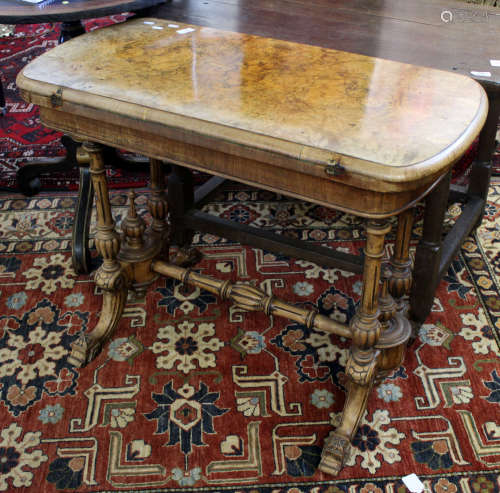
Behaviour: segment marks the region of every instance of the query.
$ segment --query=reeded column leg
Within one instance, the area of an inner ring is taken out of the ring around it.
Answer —
[[[396,237],[394,248],[394,253],[390,261],[390,266],[391,274],[388,280],[388,288],[390,293],[397,302],[399,311],[407,312],[409,307],[409,302],[408,297],[410,290],[412,279],[412,264],[409,253],[410,243],[414,218],[414,208],[406,210],[399,215]]]
[[[168,204],[166,194],[166,190],[164,168],[162,161],[155,159],[150,159],[150,173],[151,179],[150,190],[151,192],[148,201],[148,209],[153,219],[151,226],[151,233],[157,237],[164,245],[163,256],[165,260],[168,260],[168,241],[169,227],[167,222]]]
[[[85,365],[96,356],[102,346],[111,335],[122,314],[127,294],[127,279],[117,259],[120,246],[120,239],[116,232],[111,210],[105,173],[101,146],[93,143],[85,143],[84,147],[90,156],[90,170],[92,181],[96,196],[97,230],[95,242],[97,251],[103,257],[103,263],[96,273],[95,282],[103,290],[103,303],[100,318],[95,328],[88,334],[83,335],[72,345],[72,352],[68,360],[72,364],[79,367]]]
[[[319,468],[326,473],[335,474],[339,472],[348,456],[351,441],[356,432],[366,407],[368,397],[374,382],[379,352],[375,347],[380,336],[381,326],[379,319],[380,314],[378,304],[381,263],[384,251],[384,239],[390,228],[386,221],[369,220],[367,227],[367,235],[363,276],[363,291],[360,305],[356,314],[351,321],[352,340],[351,353],[346,370],[349,381],[347,388],[348,392],[339,427],[328,436],[325,443]]]
[[[401,364],[404,353],[404,347],[399,364],[395,362],[400,351],[395,353],[394,350],[392,337],[397,330],[397,323],[396,316],[398,312],[398,304],[389,291],[389,283],[392,273],[389,263],[383,266],[381,279],[382,283],[381,292],[379,299],[380,316],[379,319],[381,323],[381,334],[377,348],[382,349],[379,358],[376,377],[375,378],[375,385],[379,385],[392,370]]]
[[[393,255],[389,263],[384,265],[382,275],[382,286],[379,304],[381,314],[380,319],[382,326],[381,335],[377,347],[381,352],[378,361],[377,375],[374,384],[379,384],[382,380],[401,365],[404,357],[407,341],[411,334],[411,326],[407,318],[409,306],[408,301],[408,296],[411,285],[411,263],[409,253],[411,235],[414,215],[414,211],[410,209],[401,213],[398,219],[398,227]]]
[[[172,170],[168,180],[168,200],[171,222],[171,244],[177,245],[179,249],[177,254],[173,261],[176,265],[185,266],[193,265],[199,261],[201,257],[201,253],[195,248],[191,246],[192,239],[194,234],[193,230],[185,228],[183,224],[183,214],[194,206],[194,188],[192,172],[187,168],[176,165],[172,165]]]

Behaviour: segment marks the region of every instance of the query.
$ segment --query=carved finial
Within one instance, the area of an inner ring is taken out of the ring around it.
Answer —
[[[136,195],[132,189],[129,193],[129,209],[126,217],[122,222],[121,226],[127,246],[133,249],[140,249],[143,245],[143,236],[145,229],[145,224],[141,217],[138,217],[135,206],[135,199]]]

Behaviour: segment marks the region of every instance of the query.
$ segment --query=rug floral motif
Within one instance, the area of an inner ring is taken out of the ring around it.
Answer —
[[[0,195],[0,491],[21,492],[173,491],[311,493],[401,493],[406,491],[400,477],[415,472],[432,492],[494,492],[500,490],[500,182],[493,181],[483,225],[466,242],[439,287],[432,312],[406,356],[403,366],[374,389],[345,467],[336,478],[317,471],[323,440],[341,413],[345,397],[345,368],[348,342],[283,319],[243,311],[199,289],[187,287],[168,279],[158,279],[142,300],[130,296],[116,332],[99,356],[85,368],[76,369],[67,360],[73,340],[96,325],[102,297],[89,276],[76,276],[70,264],[71,225],[76,196],[61,192],[25,199],[17,195]],[[360,297],[360,276],[251,248],[208,234],[195,234],[194,242],[205,256],[195,269],[220,278],[244,281],[302,306],[317,306],[321,313],[343,322],[352,316]],[[211,214],[359,254],[365,241],[362,220],[324,208],[228,182],[205,208]],[[126,215],[127,195],[117,190],[111,194],[117,222]],[[147,193],[140,191],[136,204],[143,210]],[[449,222],[459,211],[457,205],[449,209]]]

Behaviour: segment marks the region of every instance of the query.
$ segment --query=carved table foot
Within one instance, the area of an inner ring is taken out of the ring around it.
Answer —
[[[349,457],[350,447],[350,440],[347,438],[338,434],[334,431],[332,431],[325,440],[320,467],[322,472],[333,475],[337,475],[343,467],[344,464]]]
[[[366,408],[368,398],[374,383],[379,352],[374,350],[366,351],[355,349],[352,353],[346,368],[346,373],[350,380],[348,386],[348,393],[342,414],[341,423],[335,431],[331,432],[324,445],[319,470],[329,474],[337,474],[347,460],[351,441],[356,433]]]
[[[87,334],[82,334],[79,339],[74,342],[72,346],[72,351],[68,359],[69,363],[77,367],[83,367],[97,356],[113,332],[122,315],[127,295],[127,291],[125,281],[123,275],[120,271],[114,283],[114,290],[104,291],[103,295],[102,310],[98,323],[91,333]]]

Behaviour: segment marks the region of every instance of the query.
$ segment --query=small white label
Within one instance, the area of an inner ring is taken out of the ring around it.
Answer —
[[[491,72],[487,71],[481,72],[483,71],[470,71],[471,74],[475,76],[482,77],[491,77]]]
[[[413,473],[411,474],[401,478],[406,487],[413,493],[422,493],[424,490],[424,485],[420,480],[416,474]]]
[[[500,67],[500,60],[495,60],[491,59],[490,62],[491,66],[496,67]]]
[[[186,34],[195,31],[195,29],[193,28],[186,28],[175,31],[179,34]]]
[[[152,21],[144,21],[143,23],[147,25],[153,25],[156,23]]]
[[[165,29],[161,26],[154,26],[151,28],[159,30]]]
[[[180,26],[176,24],[168,24],[168,27],[171,28],[177,28]]]

